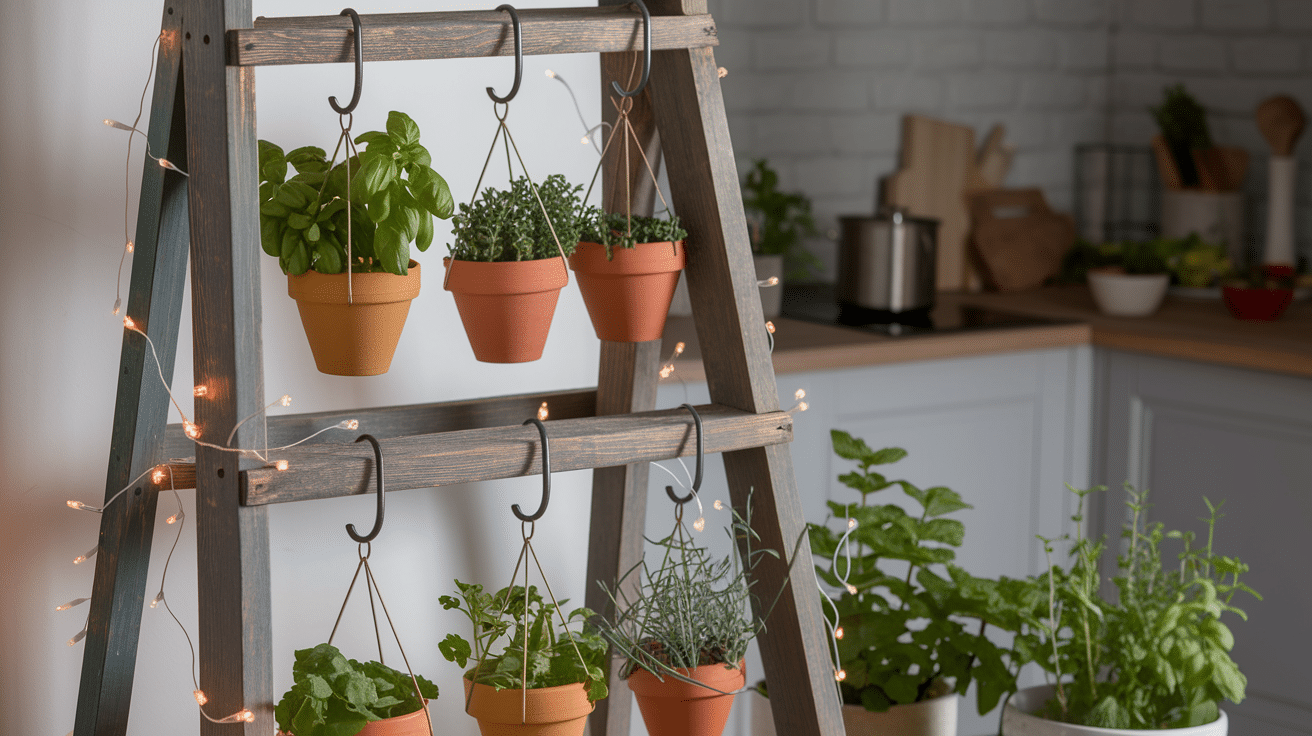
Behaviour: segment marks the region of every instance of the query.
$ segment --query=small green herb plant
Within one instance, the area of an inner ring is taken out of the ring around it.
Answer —
[[[504,588],[494,595],[484,592],[481,585],[456,582],[458,596],[444,595],[438,599],[445,610],[458,609],[470,619],[473,632],[472,642],[450,633],[438,646],[445,658],[463,668],[474,662],[465,673],[466,679],[501,690],[535,689],[583,682],[590,702],[607,697],[606,673],[607,644],[604,639],[586,625],[579,632],[556,627],[559,616],[556,607],[545,602],[535,586]],[[566,620],[582,624],[595,615],[590,609],[580,607],[571,612]],[[492,655],[492,649],[501,637],[508,637],[502,654]],[[523,656],[527,642],[527,659]],[[527,680],[523,675],[527,664]]]
[[[1191,287],[1207,287],[1233,274],[1234,270],[1223,245],[1206,242],[1197,233],[1180,238],[1159,238],[1149,241],[1132,241],[1095,244],[1081,241],[1065,255],[1063,265],[1062,280],[1070,282],[1084,282],[1090,269],[1118,268],[1127,274],[1152,274],[1169,273],[1175,283]]]
[[[554,174],[536,186],[537,196],[527,176],[514,179],[508,191],[488,188],[470,204],[462,203],[453,219],[454,242],[448,247],[454,260],[489,262],[524,261],[558,257],[562,248],[566,256],[573,253],[579,241],[583,205],[580,196],[581,186],[571,186],[562,175]]]
[[[370,722],[412,713],[422,709],[424,704],[415,691],[415,681],[424,699],[430,700],[438,698],[438,687],[419,675],[412,681],[410,675],[375,662],[361,662],[346,659],[335,646],[324,643],[313,648],[296,651],[293,669],[294,684],[275,707],[275,718],[280,730],[294,736],[354,736]]]
[[[1162,729],[1202,725],[1217,720],[1220,699],[1239,703],[1245,696],[1246,680],[1229,654],[1234,644],[1233,634],[1221,618],[1227,612],[1246,620],[1246,614],[1231,603],[1239,592],[1261,597],[1239,578],[1250,569],[1237,559],[1214,552],[1214,536],[1221,506],[1204,499],[1209,512],[1206,543],[1198,545],[1194,532],[1164,531],[1164,524],[1147,522],[1147,491],[1137,492],[1126,483],[1131,520],[1121,532],[1127,548],[1118,558],[1119,575],[1113,578],[1119,601],[1111,603],[1098,599],[1100,579],[1097,564],[1106,546],[1079,533],[1069,549],[1069,568],[1051,562],[1058,540],[1042,539],[1051,568],[1035,581],[1042,595],[1041,606],[1030,614],[1027,628],[1014,643],[1020,662],[1034,660],[1057,681],[1055,697],[1040,714],[1050,719],[1089,726],[1125,729]],[[1183,547],[1176,564],[1164,568],[1160,546],[1164,539],[1180,540]],[[1080,490],[1068,487],[1080,498],[1074,522],[1082,528],[1084,504],[1089,494],[1106,488]]]
[[[828,502],[833,516],[857,522],[839,533],[825,525],[809,524],[812,554],[818,558],[817,574],[827,584],[844,592],[835,604],[843,634],[837,642],[838,667],[846,676],[839,682],[844,702],[878,712],[896,705],[919,702],[953,690],[964,695],[972,681],[978,683],[977,702],[981,715],[993,709],[1004,693],[1016,691],[1011,654],[984,635],[988,625],[1010,632],[1020,631],[1025,613],[1040,601],[1034,586],[1023,580],[975,578],[954,563],[955,551],[964,542],[964,524],[944,516],[970,507],[953,491],[943,486],[921,489],[904,480],[889,480],[874,468],[901,460],[907,453],[900,448],[871,449],[864,441],[840,430],[831,430],[832,445],[837,456],[857,463],[857,469],[839,476],[840,481],[860,494],[860,503]],[[870,504],[869,495],[897,486],[921,508],[912,515],[897,503]],[[850,527],[854,553],[842,537]]]
[[[407,114],[393,110],[388,116],[386,132],[372,131],[360,135],[354,142],[366,144],[366,150],[348,160],[350,170],[352,271],[407,275],[412,241],[423,252],[433,241],[433,217],[451,218],[454,204],[447,183],[431,166],[431,154],[419,143],[420,129]],[[347,260],[347,160],[332,167],[323,148],[302,147],[285,154],[279,146],[262,139],[259,144],[261,243],[265,252],[279,259],[280,266],[288,275],[300,275],[311,269],[328,275],[344,272]],[[297,172],[288,179],[289,166]]]
[[[1193,151],[1211,149],[1213,145],[1206,118],[1206,110],[1185,88],[1183,83],[1163,88],[1163,101],[1160,106],[1149,108],[1159,127],[1162,135],[1169,147],[1184,187],[1199,187],[1200,181],[1193,159]]]
[[[634,248],[638,243],[669,242],[681,241],[687,237],[687,231],[681,227],[678,216],[671,214],[664,218],[635,215],[631,216],[624,213],[607,213],[600,207],[586,206],[581,217],[580,241],[605,245],[608,260],[613,259],[613,247]]]
[[[743,181],[744,205],[751,223],[752,247],[755,252],[765,255],[783,255],[789,270],[788,275],[793,278],[804,278],[821,265],[821,261],[802,247],[802,239],[817,234],[810,201],[804,194],[781,192],[778,188],[779,177],[765,159],[757,159]]]

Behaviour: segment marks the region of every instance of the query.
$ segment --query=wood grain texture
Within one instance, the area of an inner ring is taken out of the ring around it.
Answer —
[[[251,0],[188,0],[179,10],[184,20],[182,42],[189,167],[192,276],[194,381],[210,388],[209,396],[196,402],[195,419],[205,439],[225,438],[241,418],[260,410],[263,401],[258,225],[254,69],[227,67],[223,43],[226,29],[251,25]],[[198,446],[196,453],[197,486],[198,644],[200,687],[209,696],[208,711],[225,715],[247,707],[256,714],[253,722],[234,726],[214,724],[201,718],[201,736],[266,735],[274,730],[267,510],[239,506],[239,466],[231,453]],[[264,446],[263,422],[246,422],[234,438],[238,447]]]
[[[413,405],[341,410],[274,416],[268,418],[268,447],[279,447],[302,441],[313,433],[346,420],[356,419],[360,425],[354,432],[330,431],[308,440],[305,444],[340,444],[346,436],[353,440],[358,434],[369,433],[380,439],[409,435],[428,434],[515,424],[535,415],[542,403],[547,402],[551,419],[562,419],[594,416],[596,412],[596,389],[574,389],[570,390]],[[170,424],[166,438],[164,458],[187,458],[195,455],[195,444],[184,435],[180,424]]]
[[[435,487],[461,483],[540,474],[541,462],[538,434],[534,426],[514,426],[395,438],[380,441],[387,468],[388,490]],[[546,422],[551,442],[553,471],[577,470],[667,459],[694,454],[693,420],[686,410],[676,409],[623,415]],[[280,455],[290,462],[286,472],[263,468],[242,471],[245,504],[258,505],[369,493],[374,453],[367,443],[294,448]],[[717,405],[698,407],[703,419],[706,452],[711,453],[792,441],[792,417],[782,412],[755,414]]]
[[[158,496],[139,485],[103,513],[83,658],[74,729],[75,736],[119,735],[127,732],[141,619]],[[130,286],[124,314],[131,316],[155,343],[163,374],[173,375],[187,265],[187,185],[185,177],[153,165],[143,166]],[[105,495],[107,500],[160,458],[169,403],[144,338],[124,329]],[[165,13],[148,129],[148,145],[186,169],[186,156],[182,100],[178,94],[180,58],[176,20]]]
[[[361,15],[365,61],[380,61],[513,56],[513,38],[508,14],[493,10]],[[354,59],[350,19],[337,15],[257,19],[254,28],[235,29],[227,36],[228,62],[234,66],[303,64],[348,62]],[[626,51],[642,47],[641,16],[635,9],[619,7],[519,9],[525,55]],[[670,49],[713,46],[719,43],[712,16],[705,15],[652,17],[652,49]]]

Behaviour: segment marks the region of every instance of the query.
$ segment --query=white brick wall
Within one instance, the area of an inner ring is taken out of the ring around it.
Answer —
[[[835,227],[837,215],[872,210],[877,179],[895,169],[902,113],[918,112],[972,125],[980,138],[997,122],[1007,126],[1009,141],[1020,147],[1008,184],[1041,186],[1057,208],[1071,208],[1074,145],[1102,140],[1142,144],[1156,131],[1146,108],[1159,102],[1163,86],[1183,81],[1209,109],[1213,135],[1222,144],[1248,147],[1254,161],[1247,185],[1255,243],[1262,237],[1267,146],[1253,124],[1252,113],[1259,100],[1276,93],[1291,93],[1312,112],[1312,0],[708,0],[722,40],[716,58],[731,71],[723,86],[735,148],[741,164],[765,155],[780,172],[785,187],[802,189],[812,197],[822,229]],[[1301,168],[1298,234],[1303,252],[1312,251],[1312,169]],[[818,241],[810,245],[831,265],[825,278],[833,278],[834,244]]]

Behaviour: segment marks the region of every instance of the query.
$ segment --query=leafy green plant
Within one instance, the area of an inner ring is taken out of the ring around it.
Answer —
[[[780,192],[778,188],[779,177],[765,159],[757,159],[743,181],[744,205],[752,222],[752,244],[755,252],[766,255],[783,255],[790,269],[789,277],[804,278],[822,263],[802,247],[802,238],[817,235],[810,201],[804,194]]]
[[[1056,695],[1041,715],[1051,719],[1097,727],[1132,729],[1176,728],[1206,724],[1217,719],[1219,699],[1241,702],[1247,681],[1229,655],[1235,637],[1220,617],[1228,611],[1246,620],[1246,613],[1230,604],[1239,591],[1261,597],[1239,578],[1249,567],[1235,558],[1216,554],[1213,543],[1220,507],[1204,499],[1209,512],[1206,544],[1197,546],[1194,532],[1164,531],[1164,524],[1147,522],[1147,494],[1125,485],[1132,518],[1120,535],[1128,542],[1125,553],[1118,556],[1119,575],[1112,578],[1119,595],[1115,604],[1097,599],[1100,578],[1096,565],[1106,545],[1079,534],[1069,548],[1069,568],[1051,563],[1056,540],[1043,539],[1051,568],[1036,581],[1044,595],[1040,608],[1030,613],[1027,628],[1014,642],[1021,661],[1034,660],[1056,679]],[[1164,538],[1182,541],[1179,564],[1164,569],[1160,546]],[[1068,487],[1080,498],[1074,521],[1082,527],[1085,497],[1106,487],[1081,490]]]
[[[556,606],[547,604],[534,586],[504,588],[493,595],[484,592],[481,585],[456,582],[458,596],[443,595],[439,601],[445,610],[458,609],[469,618],[473,629],[472,643],[455,634],[448,634],[438,647],[445,658],[463,668],[472,661],[476,664],[465,672],[466,679],[500,689],[535,689],[583,682],[591,702],[607,697],[606,668],[607,643],[588,627],[572,632],[563,627],[557,629],[554,619],[559,617]],[[583,623],[596,614],[581,606],[569,614],[567,621]],[[492,648],[501,637],[508,637],[501,655],[491,655]]]
[[[1132,241],[1095,244],[1081,241],[1064,256],[1062,270],[1062,280],[1069,282],[1085,282],[1088,271],[1096,269],[1111,270],[1129,274],[1151,274],[1172,273],[1172,264],[1187,247],[1187,239],[1173,239],[1160,238],[1150,241]]]
[[[635,215],[631,217],[623,213],[607,213],[598,206],[586,206],[581,216],[580,241],[605,245],[608,261],[613,257],[613,247],[633,248],[640,243],[679,241],[687,238],[687,231],[680,226],[679,218],[671,214],[666,218]]]
[[[558,257],[557,239],[566,256],[571,255],[579,243],[580,217],[583,207],[579,194],[582,186],[571,186],[561,174],[548,176],[535,190],[527,176],[515,179],[507,191],[489,187],[471,204],[460,204],[458,213],[453,219],[454,242],[448,247],[454,260],[494,262],[537,260]]]
[[[434,238],[432,217],[451,218],[454,204],[446,181],[431,167],[431,154],[419,143],[420,131],[407,114],[393,110],[388,116],[387,131],[369,131],[354,140],[367,146],[362,153],[332,167],[323,148],[302,147],[285,154],[282,148],[265,140],[259,141],[261,244],[266,253],[277,258],[285,274],[300,275],[311,269],[324,274],[342,273],[347,263],[347,166],[350,170],[352,271],[407,274],[410,260],[409,246],[413,241],[421,252],[427,249]],[[297,172],[287,179],[289,166]]]
[[[438,698],[438,688],[425,678],[417,675],[412,683],[411,676],[376,662],[361,662],[346,659],[335,646],[324,643],[313,648],[296,651],[293,669],[294,684],[275,707],[275,716],[279,729],[295,736],[351,736],[360,732],[367,723],[419,711],[425,705],[415,691],[415,681],[424,699]]]
[[[831,430],[832,447],[838,456],[857,463],[857,469],[839,476],[840,481],[860,494],[860,503],[828,502],[834,517],[849,520],[850,540],[857,547],[854,555],[842,535],[823,525],[809,524],[812,553],[820,559],[816,572],[825,583],[844,591],[835,604],[842,633],[837,642],[838,666],[845,675],[839,683],[844,702],[875,711],[925,700],[952,689],[964,695],[973,680],[978,683],[977,702],[981,715],[993,709],[1003,694],[1016,691],[1011,654],[984,636],[988,625],[1010,632],[1020,631],[1026,612],[1032,610],[1041,596],[1033,584],[1023,580],[975,578],[952,562],[964,538],[964,524],[945,515],[970,508],[955,492],[941,485],[923,490],[904,480],[890,480],[873,468],[902,460],[907,453],[900,448],[871,449],[864,441],[840,430]],[[897,504],[870,504],[869,495],[897,486],[921,508],[913,516]],[[964,619],[979,621],[976,631],[969,631]]]
[[[1184,187],[1199,186],[1200,181],[1193,157],[1193,151],[1213,148],[1213,144],[1206,119],[1206,110],[1185,88],[1183,83],[1163,88],[1163,101],[1160,106],[1149,108],[1159,127],[1162,135],[1169,147]]]

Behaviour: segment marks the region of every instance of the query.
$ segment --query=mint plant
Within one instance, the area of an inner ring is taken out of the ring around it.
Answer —
[[[464,668],[472,661],[474,665],[465,672],[466,679],[500,689],[533,689],[583,683],[591,702],[607,697],[606,668],[607,644],[597,633],[586,627],[572,632],[555,626],[559,616],[556,606],[547,604],[535,586],[503,588],[494,595],[485,593],[481,585],[456,582],[459,597],[444,595],[438,599],[445,610],[458,609],[470,619],[473,631],[472,642],[451,633],[439,644],[439,650],[446,659]],[[580,607],[570,613],[566,621],[584,623],[595,614],[589,609]],[[492,655],[493,646],[503,637],[508,638],[500,655]],[[523,675],[527,661],[527,678]]]
[[[1050,563],[1057,540],[1043,539],[1051,568],[1036,580],[1044,595],[1040,608],[1030,612],[1027,630],[1014,642],[1021,661],[1035,661],[1056,680],[1056,695],[1040,715],[1055,720],[1105,728],[1160,729],[1202,725],[1217,720],[1220,699],[1238,703],[1245,697],[1246,679],[1229,655],[1235,641],[1232,633],[1221,617],[1229,612],[1246,621],[1247,615],[1231,603],[1239,592],[1262,598],[1239,578],[1250,569],[1237,559],[1214,552],[1214,535],[1221,507],[1203,498],[1209,512],[1206,544],[1198,545],[1194,532],[1164,531],[1164,524],[1147,522],[1147,491],[1139,492],[1125,484],[1132,519],[1121,532],[1128,545],[1118,558],[1117,603],[1098,600],[1099,577],[1097,563],[1106,545],[1078,533],[1069,550],[1070,568]],[[1164,568],[1160,545],[1164,539],[1181,540],[1183,547],[1176,563]],[[1105,487],[1082,490],[1069,487],[1080,499],[1074,522],[1081,527],[1086,496]]]
[[[277,258],[285,274],[300,275],[311,269],[324,274],[343,273],[347,260],[347,166],[350,170],[352,272],[382,272],[407,275],[412,241],[423,252],[433,242],[433,217],[451,218],[454,204],[447,183],[431,166],[431,154],[419,143],[420,129],[408,115],[393,110],[388,117],[387,130],[366,132],[354,140],[367,146],[363,152],[332,167],[324,150],[310,145],[287,152],[269,141],[259,140],[261,243],[266,253]],[[289,179],[287,175],[289,166],[297,172]]]
[[[367,723],[420,711],[425,705],[415,691],[415,681],[424,699],[438,698],[438,688],[420,675],[412,681],[410,675],[375,662],[361,662],[346,659],[335,646],[324,643],[313,648],[296,651],[293,669],[294,684],[275,707],[275,716],[279,729],[294,736],[352,736],[360,732]]]
[[[847,544],[839,533],[824,525],[808,524],[812,552],[819,560],[816,574],[827,584],[843,592],[835,604],[843,636],[837,641],[838,667],[845,675],[839,683],[844,702],[882,712],[895,705],[919,702],[951,689],[964,695],[972,681],[978,683],[977,704],[981,715],[993,709],[1004,693],[1016,691],[1011,653],[984,636],[989,625],[1004,631],[1020,631],[1026,614],[1040,602],[1040,593],[1025,580],[976,578],[954,564],[955,549],[963,543],[965,528],[961,522],[944,516],[972,507],[947,487],[918,488],[906,480],[889,480],[874,468],[900,461],[908,453],[900,448],[871,449],[864,441],[840,430],[831,430],[832,447],[838,456],[857,463],[857,469],[839,476],[840,481],[860,494],[860,503],[828,503],[834,517],[856,521]],[[920,508],[911,515],[899,504],[870,504],[870,495],[897,486]]]
[[[470,204],[462,203],[453,219],[454,242],[448,247],[454,260],[490,262],[523,261],[557,257],[562,249],[567,256],[573,253],[579,241],[580,215],[583,207],[579,194],[582,186],[571,186],[561,174],[549,176],[534,189],[527,176],[512,180],[510,190],[499,190],[489,187]]]
[[[783,255],[790,266],[789,277],[804,277],[821,265],[819,259],[802,247],[802,239],[817,234],[810,200],[804,194],[783,192],[778,189],[779,176],[764,159],[757,159],[743,181],[743,203],[752,225],[752,247],[755,252],[765,255]]]
[[[589,206],[584,208],[581,217],[580,241],[605,245],[608,260],[613,259],[613,247],[633,248],[640,243],[681,241],[687,237],[687,231],[681,227],[678,216],[670,214],[665,218],[635,215],[631,216],[624,213],[606,213],[601,207]]]

